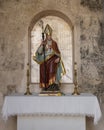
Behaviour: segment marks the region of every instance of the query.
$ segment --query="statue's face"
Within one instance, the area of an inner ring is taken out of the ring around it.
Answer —
[[[51,40],[51,36],[50,35],[46,35],[46,39],[49,40]]]

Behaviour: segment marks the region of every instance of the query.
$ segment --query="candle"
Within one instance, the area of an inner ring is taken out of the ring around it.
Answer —
[[[29,63],[27,63],[27,86],[29,86]]]
[[[75,61],[74,68],[76,71],[77,69],[77,63]]]

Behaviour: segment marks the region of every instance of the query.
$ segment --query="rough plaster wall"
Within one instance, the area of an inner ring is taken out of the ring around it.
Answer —
[[[28,55],[28,28],[32,19],[35,15],[41,11],[48,10],[56,10],[60,11],[70,18],[74,26],[74,35],[75,59],[78,64],[78,70],[80,90],[82,92],[91,92],[97,95],[99,99],[103,115],[103,116],[98,125],[94,126],[92,119],[87,118],[87,130],[104,130],[104,71],[104,57],[103,59],[104,51],[104,18],[102,13],[104,6],[103,8],[104,3],[102,4],[98,3],[97,4],[97,0],[90,0],[89,2],[85,2],[88,0],[54,0],[56,1],[48,0],[0,0],[0,112],[1,110],[4,96],[8,93],[15,92],[24,92],[26,84],[26,65],[28,61],[27,59]],[[16,117],[10,118],[6,123],[2,119],[0,113],[0,130],[16,130]],[[66,88],[61,88],[66,92],[70,92],[69,84]],[[36,86],[33,90],[35,91],[39,91]]]

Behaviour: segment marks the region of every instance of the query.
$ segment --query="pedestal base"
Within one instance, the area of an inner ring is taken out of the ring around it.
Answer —
[[[39,96],[62,96],[63,94],[59,91],[44,91],[40,92]]]
[[[85,116],[17,116],[17,130],[86,130]]]

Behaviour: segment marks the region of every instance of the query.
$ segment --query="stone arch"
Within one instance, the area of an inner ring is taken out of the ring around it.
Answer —
[[[38,21],[43,18],[49,16],[55,16],[60,18],[64,20],[64,22],[68,24],[68,25],[72,31],[72,73],[73,73],[73,67],[74,55],[74,51],[73,47],[74,49],[73,45],[75,45],[73,43],[74,39],[73,41],[74,37],[73,33],[74,34],[73,32],[74,28],[72,23],[70,19],[64,14],[61,12],[54,10],[47,10],[40,12],[34,16],[30,23],[29,30],[28,29],[29,33],[28,31],[29,36],[28,34],[29,38],[29,42],[28,46],[29,50],[29,55],[28,60],[29,58],[29,62],[31,65],[31,34],[32,30]],[[31,66],[30,64],[30,72],[33,72]],[[73,83],[73,76],[74,78],[73,74],[72,75],[72,82],[70,83]],[[30,77],[30,81],[32,81],[31,79],[31,75]],[[34,82],[30,82],[32,83]]]
[[[61,18],[68,23],[72,30],[73,30],[73,25],[71,21],[66,15],[59,11],[53,10],[47,10],[40,12],[34,16],[31,22],[29,28],[29,30],[30,32],[38,20],[42,18],[42,17],[49,16],[56,16]]]

